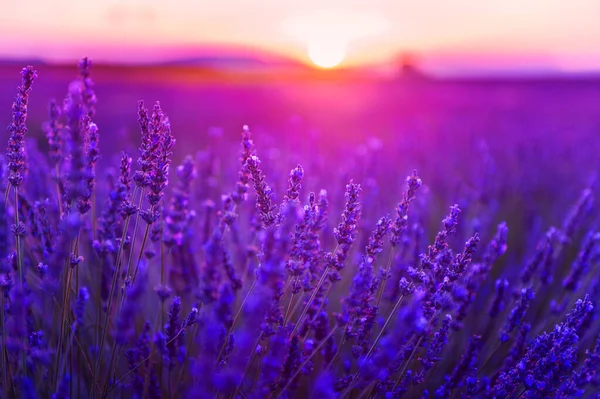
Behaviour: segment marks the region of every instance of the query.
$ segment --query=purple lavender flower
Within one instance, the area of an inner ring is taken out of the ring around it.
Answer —
[[[155,106],[151,122],[151,126],[152,132],[158,136],[159,143],[156,151],[153,155],[154,159],[153,167],[149,176],[150,182],[149,186],[148,199],[152,206],[156,206],[161,200],[164,194],[165,189],[168,184],[169,167],[171,160],[172,151],[175,141],[171,133],[171,127],[168,118],[163,116],[159,103],[157,102]]]
[[[369,242],[362,257],[358,267],[358,271],[353,280],[350,294],[344,301],[349,317],[349,322],[345,333],[349,337],[357,336],[358,340],[358,345],[365,351],[367,351],[369,334],[374,324],[375,318],[377,314],[377,308],[371,302],[378,287],[378,282],[374,275],[373,268],[373,264],[376,258],[377,254],[381,252],[383,245],[383,240],[390,230],[391,220],[389,217],[384,217],[379,220],[375,229],[369,238]]]
[[[524,269],[521,275],[521,280],[523,284],[529,284],[532,278],[536,273],[540,266],[552,261],[552,256],[554,252],[554,241],[558,232],[553,226],[547,232],[544,238],[537,246],[535,254]],[[545,275],[548,271],[543,271],[541,275],[542,281],[546,281]]]
[[[65,188],[63,203],[65,207],[63,212],[65,215],[70,213],[71,207],[87,195],[88,189],[86,182],[85,161],[85,157],[83,149],[83,135],[89,128],[91,121],[88,116],[83,115],[83,111],[81,87],[77,82],[72,82],[69,87],[69,92],[65,104],[65,113],[67,117],[66,136],[66,148],[71,155],[67,173],[66,190]]]
[[[436,331],[430,343],[429,343],[425,357],[417,359],[421,362],[423,368],[422,374],[424,374],[431,369],[439,359],[441,353],[448,341],[449,330],[452,319],[451,315],[447,314],[444,318],[441,326],[437,332]]]
[[[247,167],[247,162],[250,157],[254,155],[254,146],[253,141],[251,138],[251,133],[248,126],[244,124],[242,131],[242,149],[240,155],[240,159],[241,167],[239,173],[238,181],[236,183],[236,188],[232,196],[233,201],[238,205],[247,199],[247,193],[249,189],[249,183],[251,178],[251,174]]]
[[[471,339],[467,348],[460,361],[455,367],[450,375],[445,377],[445,382],[435,393],[435,398],[449,398],[453,389],[465,380],[465,382],[469,378],[470,370],[473,370],[475,362],[476,362],[478,353],[481,347],[481,337],[475,334]]]
[[[509,284],[507,279],[498,279],[495,283],[495,291],[496,293],[493,301],[488,313],[491,318],[493,318],[503,311],[505,304],[504,300],[504,296]]]
[[[18,92],[12,107],[12,122],[8,127],[9,137],[7,155],[9,174],[8,180],[12,186],[17,187],[23,182],[23,174],[26,167],[25,162],[25,156],[24,139],[27,132],[26,122],[27,120],[27,109],[29,97],[33,82],[37,77],[37,73],[32,66],[28,66],[21,71],[21,84],[18,88]]]
[[[454,233],[455,233],[458,222],[458,216],[461,211],[457,204],[453,206],[450,208],[450,212],[442,221],[443,229],[439,231],[435,238],[434,243],[428,247],[427,253],[422,256],[421,262],[424,269],[432,269],[436,274],[445,269],[438,266],[438,257],[448,250],[449,246],[447,242],[448,237]]]
[[[84,149],[84,156],[86,161],[86,165],[84,170],[85,192],[78,200],[78,210],[83,215],[92,207],[91,198],[96,185],[95,180],[95,166],[99,157],[99,140],[98,129],[95,123],[91,122],[87,126],[87,130],[85,138]]]
[[[559,397],[564,398],[579,397],[583,396],[585,390],[590,383],[595,384],[598,382],[596,377],[598,368],[600,367],[600,335],[596,340],[595,346],[590,350],[586,350],[585,360],[579,371],[574,370],[570,379],[560,389]]]
[[[138,159],[139,169],[134,175],[133,179],[137,186],[144,189],[150,185],[150,174],[154,168],[154,164],[157,154],[161,139],[161,131],[163,119],[162,111],[159,105],[156,107],[152,116],[152,122],[143,101],[138,101],[138,121],[140,126],[141,134],[140,154]]]
[[[82,84],[83,90],[82,92],[83,96],[83,102],[86,112],[89,117],[93,117],[96,111],[97,98],[95,92],[93,88],[94,84],[92,79],[90,77],[90,72],[92,61],[88,57],[84,57],[79,61],[78,66],[80,75],[80,79]]]
[[[529,346],[514,368],[501,374],[494,388],[496,395],[510,395],[515,392],[519,384],[525,385],[522,393],[529,397],[538,397],[554,395],[558,387],[567,382],[568,375],[572,373],[576,358],[576,345],[579,340],[577,331],[593,308],[587,297],[582,300],[578,300],[573,309],[566,317],[566,321],[556,325],[551,333],[541,333]]]
[[[284,198],[285,201],[293,201],[298,200],[300,194],[299,192],[302,186],[301,184],[304,176],[304,170],[302,166],[298,165],[297,167],[291,170],[288,182],[288,189]]]
[[[62,115],[62,109],[57,105],[56,101],[52,100],[49,105],[49,121],[44,123],[42,127],[45,133],[49,148],[48,154],[52,166],[60,165],[63,159],[62,148],[62,130],[64,127],[61,119]],[[55,180],[61,177],[59,176],[54,176]]]
[[[124,302],[123,308],[116,323],[114,332],[116,341],[120,345],[125,345],[132,338],[135,319],[143,296],[147,286],[147,277],[146,266],[142,264],[138,271],[138,275],[132,286],[124,285],[123,289],[126,290],[127,296],[127,301]]]
[[[563,223],[562,232],[567,240],[571,240],[576,230],[582,222],[586,214],[588,214],[592,208],[594,201],[594,197],[591,189],[588,188],[583,190],[577,201],[569,212]]]
[[[334,236],[338,244],[337,251],[328,255],[330,264],[339,272],[343,267],[357,234],[356,230],[361,214],[361,209],[359,199],[359,195],[361,191],[361,186],[350,181],[346,188],[345,197],[346,199],[345,208],[341,216],[341,221],[334,230]]]
[[[570,291],[574,291],[578,289],[586,273],[590,266],[590,261],[594,251],[600,241],[600,233],[595,233],[589,232],[586,237],[585,240],[576,260],[572,264],[569,274],[563,280],[562,284],[565,289]]]
[[[406,192],[403,193],[403,197],[397,208],[397,215],[392,228],[392,234],[390,240],[391,244],[395,247],[399,245],[402,239],[402,235],[406,231],[408,224],[408,212],[410,204],[415,198],[416,191],[422,186],[422,180],[418,177],[416,169],[411,175],[406,178],[407,188]]]
[[[86,304],[90,298],[90,295],[86,286],[79,289],[76,302],[74,310],[75,316],[75,328],[79,329],[83,326],[84,320],[85,308]]]
[[[190,199],[191,197],[191,185],[196,176],[193,159],[189,155],[177,169],[177,174],[179,179],[178,184],[173,191],[169,209],[165,218],[165,223],[167,228],[164,241],[167,246],[182,245],[186,232],[195,216],[195,211],[191,209]]]
[[[532,287],[522,288],[519,301],[515,305],[507,317],[507,319],[500,333],[499,337],[500,341],[504,342],[508,340],[510,336],[509,334],[522,323],[522,321],[529,306],[534,297],[534,291]]]
[[[176,296],[172,300],[168,314],[168,322],[165,326],[165,330],[166,348],[168,352],[169,366],[170,369],[174,368],[175,364],[175,360],[177,357],[177,350],[179,343],[176,338],[179,331],[180,325],[179,317],[181,310],[181,303],[180,298]]]
[[[275,213],[276,208],[273,202],[274,193],[265,181],[264,175],[260,167],[261,160],[255,155],[251,155],[246,161],[246,167],[250,173],[252,179],[254,183],[254,187],[256,195],[256,207],[260,213],[261,220],[265,227],[268,227],[275,223],[277,216]]]

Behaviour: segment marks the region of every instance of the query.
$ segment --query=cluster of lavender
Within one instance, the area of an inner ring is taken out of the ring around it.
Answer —
[[[122,153],[115,169],[99,169],[101,128],[94,121],[97,103],[89,60],[84,58],[62,104],[51,101],[48,121],[42,126],[47,140],[47,157],[29,162],[25,144],[28,100],[37,75],[31,66],[24,69],[12,110],[3,180],[5,195],[0,202],[0,390],[2,398],[231,398],[541,398],[600,397],[600,330],[597,302],[600,297],[600,277],[591,272],[600,259],[600,234],[591,223],[594,187],[587,188],[567,213],[562,228],[550,227],[531,252],[524,244],[525,261],[508,254],[508,223],[474,228],[466,210],[452,205],[427,246],[428,191],[416,171],[407,177],[393,217],[362,198],[363,187],[351,179],[345,186],[343,203],[338,204],[324,188],[317,193],[304,191],[306,171],[300,164],[292,169],[280,202],[266,157],[261,160],[248,126],[244,126],[236,180],[217,205],[209,193],[194,189],[209,178],[197,159],[188,156],[170,174],[175,144],[169,119],[158,102],[149,110],[141,100],[136,108],[141,138],[135,167],[130,154]]]

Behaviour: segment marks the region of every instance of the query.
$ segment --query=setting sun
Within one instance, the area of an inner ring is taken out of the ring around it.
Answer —
[[[315,65],[322,68],[332,68],[338,66],[344,59],[346,51],[346,47],[343,42],[335,41],[316,41],[309,44],[308,49],[308,56]]]

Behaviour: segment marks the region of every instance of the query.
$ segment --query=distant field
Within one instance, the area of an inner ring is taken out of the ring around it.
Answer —
[[[139,138],[136,111],[137,100],[144,99],[148,105],[159,99],[170,119],[177,142],[175,149],[177,159],[218,144],[225,159],[236,161],[240,127],[249,124],[260,149],[271,157],[273,184],[284,184],[286,177],[277,170],[287,170],[296,163],[314,164],[316,178],[309,181],[319,185],[323,169],[342,175],[351,166],[339,164],[340,154],[350,163],[360,162],[360,143],[374,145],[373,138],[380,140],[380,161],[386,165],[385,176],[378,176],[380,185],[386,182],[392,194],[400,194],[402,177],[413,168],[417,168],[439,196],[440,202],[454,201],[479,183],[491,158],[495,169],[493,182],[501,188],[506,213],[530,211],[517,206],[521,200],[510,193],[525,192],[539,200],[532,211],[544,213],[547,199],[571,200],[599,167],[600,135],[600,81],[537,80],[519,81],[378,81],[321,73],[303,74],[301,78],[283,74],[229,74],[178,67],[135,68],[94,66],[92,73],[98,98],[97,122],[101,135],[102,166],[115,165],[113,156],[123,149],[136,155]],[[76,76],[76,67],[53,67],[42,65],[31,96],[30,109],[30,133],[43,149],[45,144],[40,127],[46,116],[48,99],[65,97],[68,82]],[[0,66],[0,123],[6,125],[10,120],[10,106],[19,78],[20,67],[15,64]]]

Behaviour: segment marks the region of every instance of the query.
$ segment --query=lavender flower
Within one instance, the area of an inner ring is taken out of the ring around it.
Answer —
[[[504,300],[504,296],[509,284],[507,279],[498,279],[495,283],[495,290],[496,294],[491,306],[488,312],[489,316],[492,318],[496,317],[499,313],[503,311],[505,303]]]
[[[24,141],[27,130],[26,124],[27,118],[27,109],[29,97],[33,82],[37,77],[37,73],[32,66],[28,66],[21,71],[21,84],[18,88],[18,92],[12,107],[12,122],[8,127],[9,139],[8,143],[7,156],[9,172],[8,180],[13,187],[19,187],[23,180],[23,174],[26,168],[25,161],[25,156]]]
[[[96,111],[97,98],[95,92],[93,88],[94,84],[92,79],[90,77],[90,71],[92,62],[89,58],[85,57],[79,61],[78,66],[80,74],[80,79],[82,84],[83,90],[82,92],[83,96],[83,103],[85,107],[87,115],[90,117],[93,117]]]
[[[186,157],[182,164],[177,169],[177,173],[179,180],[177,187],[173,191],[170,207],[165,218],[165,223],[167,228],[164,242],[169,246],[175,245],[182,246],[186,232],[195,216],[195,211],[190,209],[191,185],[196,176],[193,161],[191,157]]]
[[[425,373],[432,368],[437,361],[443,349],[447,343],[449,333],[449,329],[452,319],[451,315],[447,314],[442,322],[442,325],[438,331],[434,334],[433,338],[428,347],[425,358],[419,358],[419,360],[423,366],[423,373]]]
[[[299,197],[299,192],[301,188],[301,184],[304,176],[304,170],[300,164],[297,167],[291,170],[288,182],[288,189],[284,198],[285,201],[296,201]]]
[[[177,357],[177,348],[179,344],[177,341],[177,336],[180,326],[179,316],[181,311],[181,302],[179,297],[174,297],[169,308],[168,317],[168,322],[165,326],[165,330],[166,348],[168,352],[169,368],[172,369],[175,365],[175,360]]]
[[[481,337],[477,335],[472,337],[466,350],[458,364],[454,368],[451,375],[445,377],[445,382],[435,393],[435,398],[446,398],[450,397],[451,391],[461,383],[464,379],[467,383],[468,372],[472,370],[477,359],[476,357],[479,351],[481,344]]]
[[[397,216],[392,228],[392,234],[390,240],[392,246],[397,247],[401,241],[403,233],[406,231],[408,224],[408,212],[410,204],[415,198],[416,191],[422,186],[422,180],[418,177],[416,169],[411,175],[406,178],[407,188],[406,192],[403,195],[402,201],[398,204],[397,211]]]
[[[170,159],[175,141],[171,133],[171,127],[168,118],[164,117],[158,101],[155,106],[151,121],[151,127],[153,134],[158,135],[160,142],[156,151],[152,156],[154,161],[153,167],[149,175],[150,182],[149,187],[148,200],[152,206],[156,206],[161,200],[164,194],[165,189],[168,184],[169,166],[171,161]]]
[[[562,284],[565,289],[571,291],[575,291],[580,285],[585,274],[590,266],[590,259],[597,244],[600,240],[600,233],[590,233],[586,237],[582,248],[576,260],[572,264],[570,272],[564,279]]]
[[[84,322],[85,307],[90,297],[87,287],[80,288],[78,293],[74,311],[75,315],[75,328],[81,328]]]
[[[343,268],[351,247],[356,237],[356,232],[357,224],[360,219],[361,211],[359,200],[359,195],[361,188],[360,184],[355,184],[351,181],[346,187],[345,197],[346,199],[345,208],[341,216],[341,221],[334,230],[334,236],[338,244],[338,251],[329,255],[329,261],[338,272]]]
[[[44,123],[42,128],[44,130],[49,147],[48,155],[53,167],[59,165],[63,159],[62,148],[62,134],[63,124],[61,118],[63,112],[53,99],[49,105],[49,121]],[[54,176],[55,180],[61,176]]]
[[[579,371],[574,371],[571,377],[560,390],[560,397],[564,398],[575,397],[579,397],[583,395],[588,384],[597,382],[596,376],[598,368],[600,365],[600,337],[597,337],[594,348],[591,350],[586,350],[586,355],[584,363]]]
[[[515,305],[508,316],[506,321],[502,329],[499,337],[500,341],[504,342],[509,339],[509,334],[516,328],[520,325],[527,310],[530,304],[534,297],[534,291],[532,287],[522,288],[519,301]]]
[[[96,185],[95,180],[95,166],[99,157],[99,140],[98,129],[95,123],[91,122],[87,125],[87,130],[85,138],[85,144],[84,155],[86,163],[84,174],[84,179],[86,188],[84,193],[78,200],[78,210],[83,215],[92,207],[91,198]]]
[[[276,208],[272,203],[274,195],[271,189],[265,181],[265,177],[260,167],[261,160],[255,155],[251,155],[246,161],[246,167],[250,173],[252,179],[254,183],[254,187],[256,194],[256,207],[260,213],[261,220],[265,227],[268,227],[275,223],[277,216],[275,213]]]
[[[247,193],[249,189],[249,183],[251,178],[251,174],[247,166],[247,162],[250,157],[254,155],[254,144],[251,137],[251,133],[248,126],[244,124],[242,131],[242,148],[240,158],[241,167],[239,173],[238,181],[236,183],[236,189],[232,195],[233,201],[238,205],[247,199]]]

